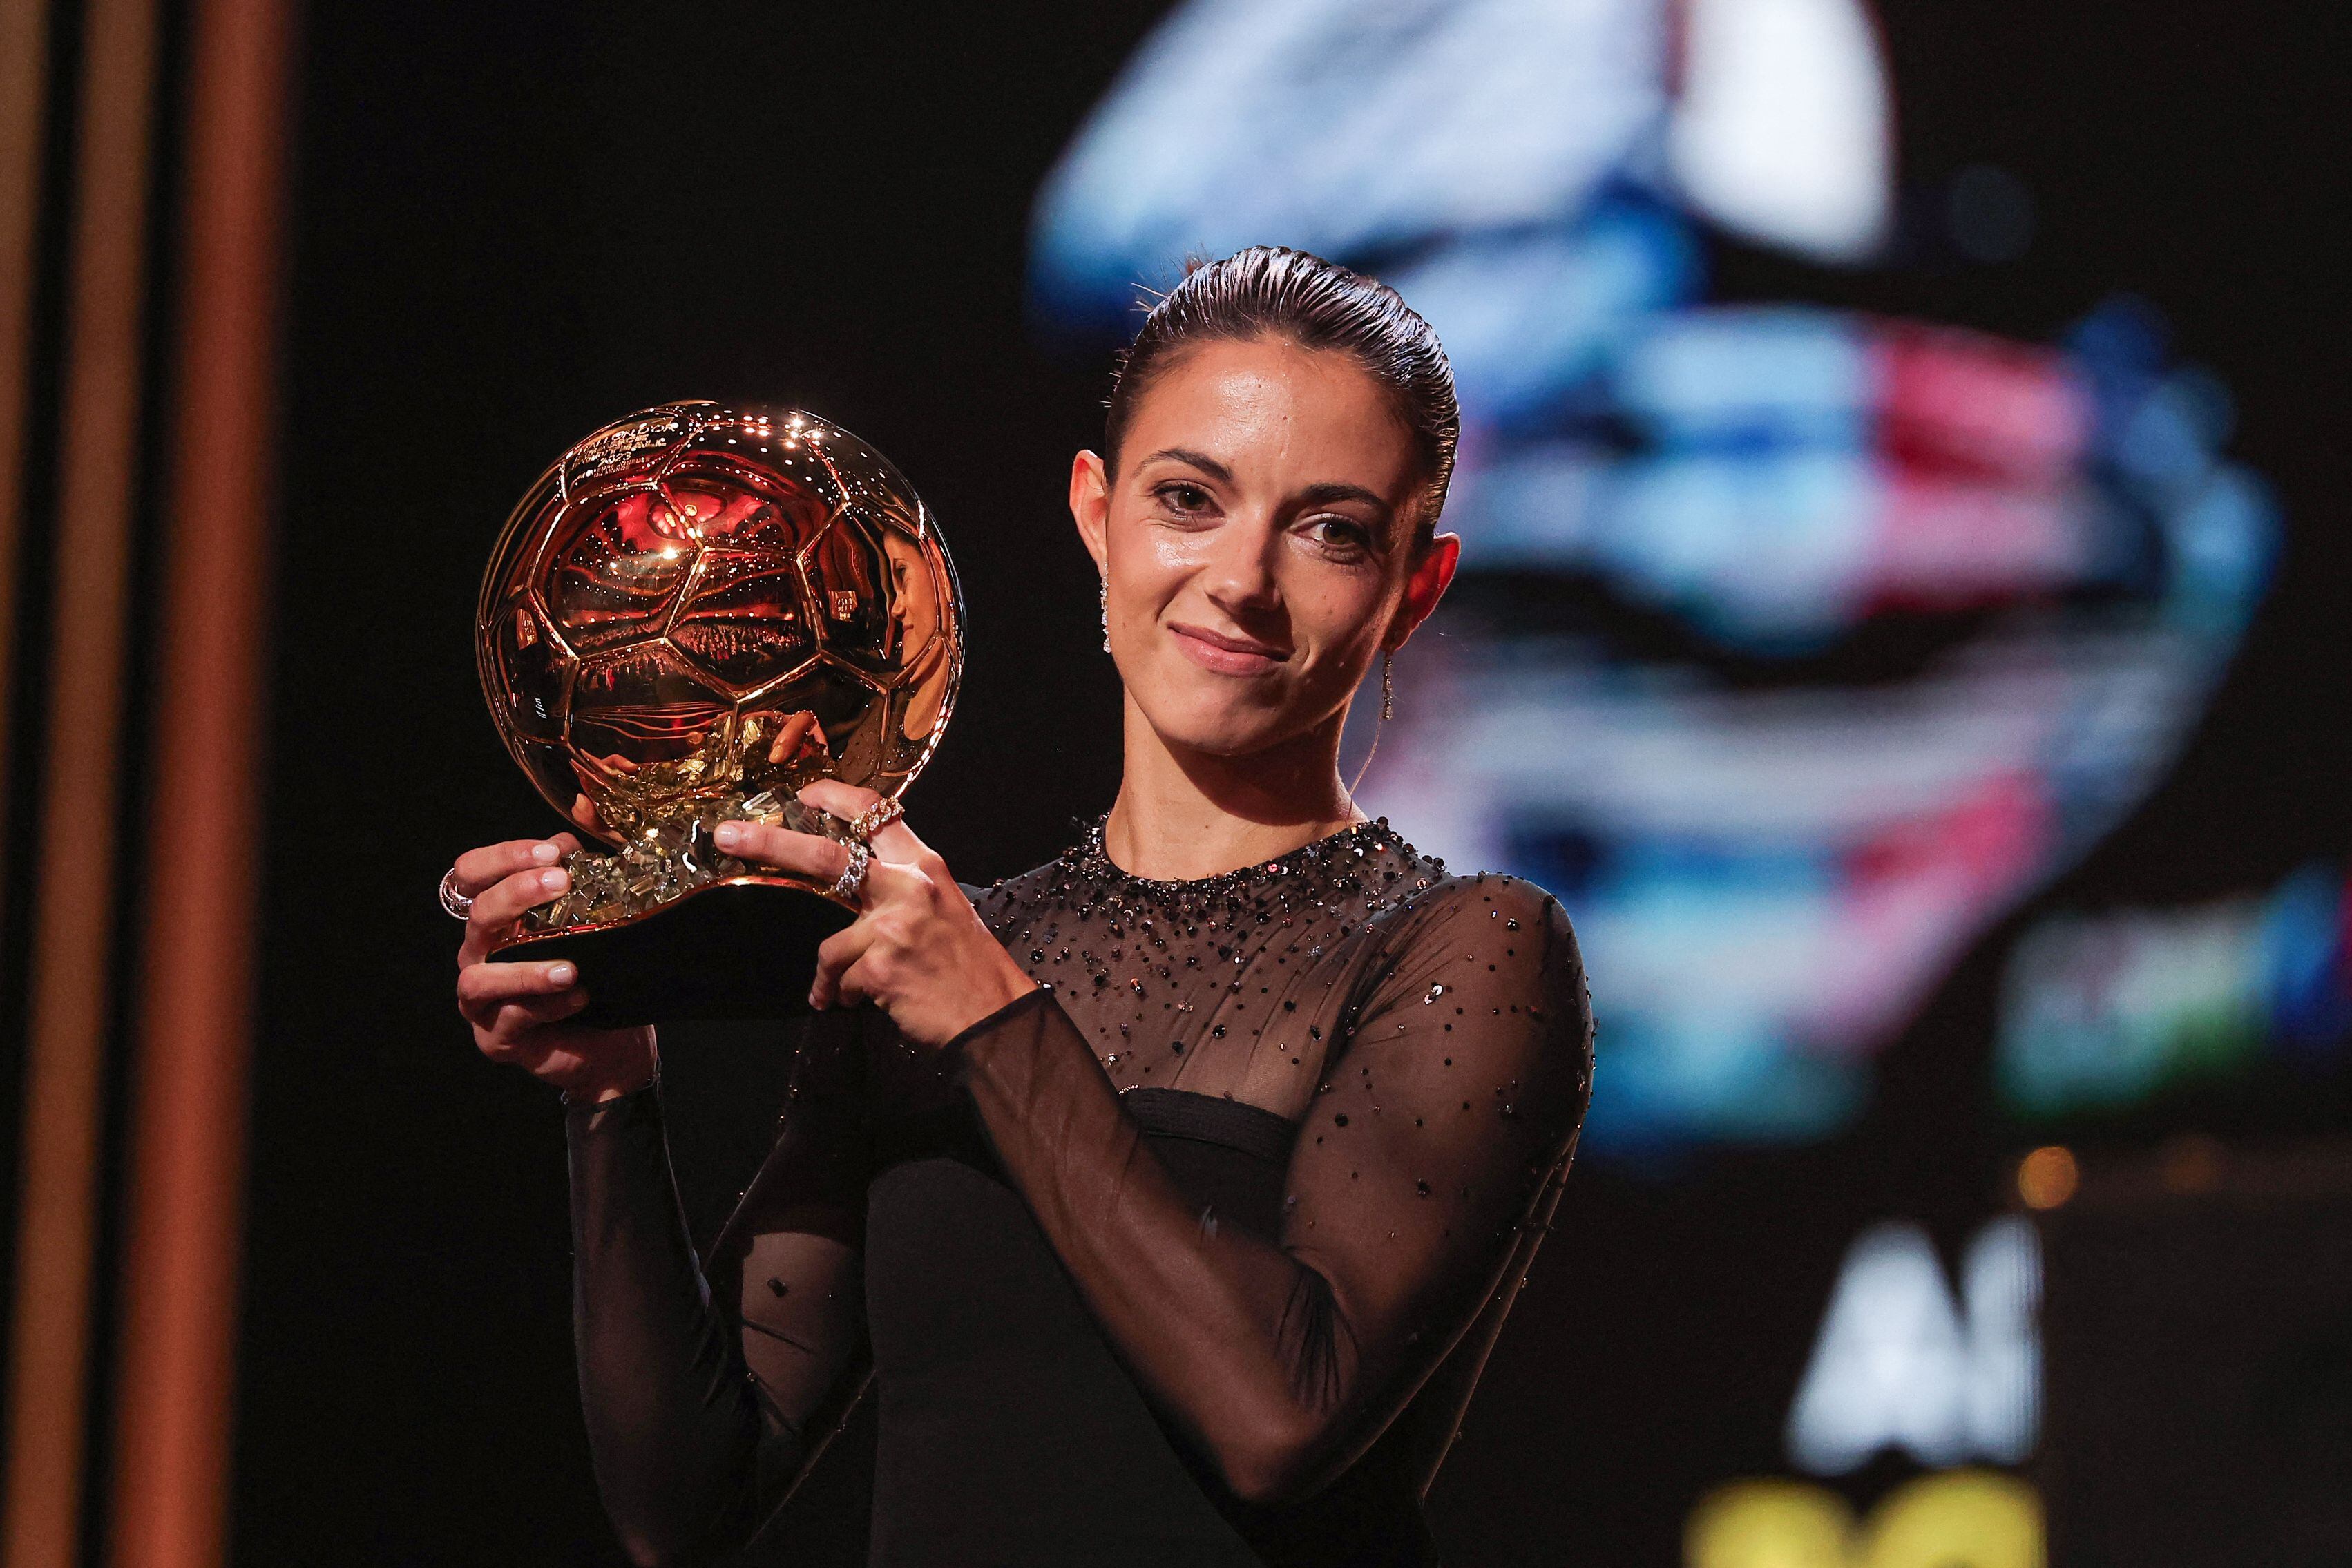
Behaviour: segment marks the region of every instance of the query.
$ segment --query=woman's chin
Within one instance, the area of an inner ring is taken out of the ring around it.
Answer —
[[[1280,712],[1229,702],[1189,705],[1180,711],[1146,712],[1155,731],[1171,749],[1222,759],[1239,760],[1263,753],[1296,738],[1312,725]]]
[[[1129,680],[1130,695],[1139,690],[1150,694],[1137,702],[1151,727],[1171,748],[1219,758],[1242,759],[1282,746],[1316,729],[1328,713],[1314,712],[1293,683],[1279,678],[1242,678],[1204,672],[1181,658],[1154,662],[1140,680]]]

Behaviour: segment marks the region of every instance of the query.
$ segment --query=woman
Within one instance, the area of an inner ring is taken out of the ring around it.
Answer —
[[[508,921],[562,891],[563,839],[491,846],[457,862],[457,886],[474,897],[457,994],[482,1050],[561,1087],[569,1108],[581,1383],[600,1488],[630,1555],[645,1564],[705,1561],[753,1531],[871,1378],[880,1404],[872,1559],[878,1563],[1433,1563],[1419,1505],[1551,1208],[1589,1090],[1590,1012],[1571,930],[1555,900],[1521,879],[1454,876],[1356,808],[1336,767],[1350,694],[1433,610],[1455,569],[1458,540],[1436,531],[1459,427],[1450,372],[1434,334],[1391,290],[1310,256],[1262,247],[1195,269],[1150,311],[1115,383],[1103,451],[1074,460],[1070,509],[1103,578],[1103,627],[1125,686],[1123,784],[1109,813],[1057,860],[971,897],[888,806],[877,812],[858,921],[824,944],[781,1139],[700,1270],[671,1191],[650,1029],[597,1033],[565,1025],[585,1000],[568,964],[478,962]],[[841,843],[745,822],[720,830],[733,854],[831,881],[848,868]],[[877,805],[867,792],[824,783],[802,798],[848,819]]]

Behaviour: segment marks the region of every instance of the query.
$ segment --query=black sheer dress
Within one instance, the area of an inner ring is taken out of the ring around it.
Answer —
[[[641,1563],[708,1562],[754,1532],[860,1396],[879,1402],[871,1560],[877,1564],[1425,1564],[1436,1562],[1419,1506],[1557,1198],[1591,1085],[1591,1011],[1572,932],[1556,900],[1523,879],[1450,876],[1380,823],[1362,824],[1269,863],[1200,882],[1145,882],[1103,856],[1099,824],[1059,859],[975,896],[988,927],[1043,985],[937,1052],[915,1052],[872,1011],[822,1015],[805,1029],[778,1143],[701,1266],[673,1195],[656,1089],[570,1113],[581,1385],[601,1492],[627,1552]]]

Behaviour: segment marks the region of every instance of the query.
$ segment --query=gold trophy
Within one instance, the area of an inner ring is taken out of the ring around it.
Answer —
[[[795,800],[800,787],[835,778],[897,798],[931,757],[952,710],[963,661],[960,588],[935,521],[895,467],[855,436],[801,410],[684,402],[650,408],[600,429],[571,447],[524,496],[502,531],[484,579],[477,616],[477,658],[485,696],[506,747],[540,792],[583,836],[610,849],[569,856],[570,889],[524,920],[493,959],[572,959],[591,998],[581,1021],[599,1026],[691,1018],[782,1016],[803,1008],[818,944],[855,913],[819,884],[719,854],[712,835],[718,823],[737,816],[845,837],[848,825]]]

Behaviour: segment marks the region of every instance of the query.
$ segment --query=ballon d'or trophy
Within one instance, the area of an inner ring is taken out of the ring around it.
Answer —
[[[597,851],[570,855],[568,891],[527,916],[494,959],[571,959],[591,1000],[580,1021],[601,1027],[669,1019],[782,1016],[803,1008],[818,944],[854,916],[820,884],[719,853],[713,829],[733,816],[843,837],[848,825],[794,798],[812,781],[835,778],[896,798],[929,759],[952,711],[963,659],[960,588],[935,521],[896,468],[853,435],[803,411],[685,401],[647,410],[600,429],[569,449],[526,494],[503,529],[485,576],[477,616],[477,656],[486,699],[506,747],[539,791]]]

